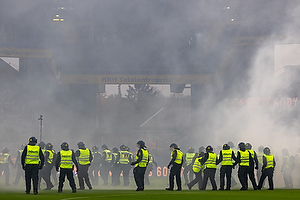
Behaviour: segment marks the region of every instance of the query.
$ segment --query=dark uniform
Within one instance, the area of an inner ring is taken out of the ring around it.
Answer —
[[[263,157],[264,153],[263,152],[264,148],[263,146],[259,146],[258,151],[255,153],[257,153],[258,165],[257,176],[258,178],[261,177],[262,173]]]
[[[270,154],[270,150],[267,146],[264,150],[263,162],[262,171],[262,175],[260,178],[258,186],[258,190],[262,189],[263,183],[266,177],[268,177],[269,187],[268,191],[269,190],[273,190],[274,188],[273,179],[274,169],[276,165],[275,159],[273,155]]]
[[[9,185],[9,177],[10,179],[9,165],[10,163],[13,167],[14,166],[16,165],[12,162],[10,154],[7,152],[9,152],[8,148],[3,148],[2,152],[0,154],[0,173],[4,172],[5,176],[5,183],[8,187]]]
[[[129,172],[131,168],[130,164],[133,160],[131,152],[128,151],[125,145],[121,145],[120,147],[119,156],[116,161],[118,164],[119,162],[119,169],[121,170],[118,172],[123,174],[123,176],[124,186],[128,186],[130,184],[129,177]]]
[[[17,167],[17,172],[15,180],[13,184],[16,185],[18,185],[19,181],[21,177],[24,179],[24,172],[22,171],[21,158],[22,153],[24,148],[25,148],[26,145],[24,143],[18,151],[16,160],[15,165],[16,169]]]
[[[93,156],[90,150],[91,149],[85,148],[84,142],[80,142],[76,145],[78,145],[79,150],[76,151],[75,156],[78,160],[78,172],[77,170],[79,185],[79,189],[77,190],[83,190],[85,189],[84,182],[84,180],[89,189],[90,190],[92,189],[92,185],[91,185],[88,173],[89,167],[93,159]]]
[[[46,146],[46,150],[44,154],[45,158],[45,164],[43,168],[40,172],[40,181],[42,178],[46,182],[46,186],[45,190],[51,190],[54,186],[51,181],[50,179],[51,175],[51,172],[54,165],[54,161],[55,155],[54,151],[52,149],[53,147],[51,143],[48,143]]]
[[[238,163],[239,163],[238,176],[240,182],[242,186],[240,190],[247,190],[248,188],[247,179],[247,175],[249,171],[250,162],[253,162],[252,159],[251,153],[247,150],[246,151],[246,146],[243,142],[239,143],[239,147],[240,149],[237,153],[237,162],[233,165],[235,165]]]
[[[112,184],[113,186],[117,186],[120,185],[120,171],[119,162],[120,154],[117,147],[115,147],[111,150],[113,151],[112,156],[113,154],[112,163],[112,170],[111,168],[112,176]]]
[[[65,177],[66,175],[69,182],[69,184],[72,190],[72,193],[76,193],[76,186],[75,181],[73,175],[73,171],[74,167],[73,163],[75,164],[77,171],[78,169],[78,163],[75,157],[75,155],[73,151],[71,150],[69,150],[69,145],[65,142],[64,141],[61,145],[61,151],[57,153],[57,155],[55,163],[55,167],[57,172],[60,171],[58,189],[58,193],[61,193],[63,188],[63,186],[65,179]]]
[[[226,185],[226,190],[230,190],[231,188],[231,183],[233,164],[233,159],[236,163],[237,161],[237,159],[233,151],[234,150],[231,150],[229,145],[228,144],[224,144],[223,146],[223,150],[220,151],[219,160],[218,158],[217,165],[220,163],[221,163],[220,176],[220,189],[218,190],[224,190],[225,184],[225,175],[227,180]]]
[[[183,161],[183,153],[182,153],[177,145],[178,144],[173,143],[170,145],[171,151],[172,149],[171,156],[171,160],[168,165],[167,167],[170,168],[171,164],[172,165],[169,176],[169,188],[166,188],[166,190],[168,190],[173,191],[174,187],[174,177],[176,177],[177,191],[181,191],[182,189],[181,177],[181,172]]]
[[[253,150],[252,149],[252,145],[249,143],[246,144],[246,149],[251,153],[252,161],[250,161],[248,175],[251,182],[254,190],[257,190],[257,184],[255,178],[254,169],[258,170],[258,160],[256,152]],[[254,161],[256,166],[254,168]],[[247,187],[248,185],[248,180],[247,182]]]
[[[293,184],[292,175],[293,167],[292,169],[289,153],[287,149],[283,149],[282,151],[283,157],[281,171],[283,173],[283,177],[285,185],[284,189],[285,188],[293,188]]]
[[[149,181],[150,172],[154,171],[153,170],[153,163],[157,168],[157,164],[152,155],[149,153],[149,161],[145,174],[145,183],[146,185],[150,185],[150,179]]]
[[[100,149],[96,146],[93,146],[92,149],[93,162],[91,164],[89,169],[89,173],[92,184],[93,185],[98,185],[99,181],[98,176],[99,178],[100,165],[102,157],[101,158],[101,154],[98,150]]]
[[[194,160],[193,164],[192,169],[195,174],[195,176],[196,176],[194,180],[193,180],[189,183],[187,185],[189,189],[190,190],[191,190],[193,186],[197,183],[198,183],[198,189],[201,190],[202,186],[202,174],[204,166],[205,165],[202,165],[200,161],[203,157],[204,156],[204,152],[200,152],[198,155],[197,153],[198,157]]]
[[[44,156],[42,151],[40,147],[35,145],[37,143],[37,139],[35,137],[31,137],[29,140],[29,144],[25,147],[23,153],[22,151],[21,159],[22,169],[25,170],[26,194],[30,194],[31,186],[31,179],[33,183],[33,190],[35,195],[38,194],[38,175],[39,171],[37,170],[42,169],[42,168],[44,164]]]
[[[185,181],[185,185],[187,185],[192,179],[193,181],[193,172],[192,168],[193,162],[192,162],[195,155],[194,150],[191,146],[188,151],[184,154],[183,159],[183,168],[184,166],[183,174]]]
[[[139,141],[138,140],[137,145],[139,149],[137,152],[136,156],[136,160],[133,162],[131,162],[131,165],[135,165],[135,167],[133,171],[134,175],[134,177],[137,187],[136,191],[144,191],[144,177],[145,173],[149,160],[149,154],[144,142],[143,141]]]
[[[102,155],[102,159],[101,163],[100,174],[104,182],[104,185],[108,185],[108,179],[109,171],[111,170],[112,160],[112,154],[111,152],[106,145],[102,145],[102,151],[103,149]]]
[[[217,156],[214,152],[213,154],[213,149],[211,146],[207,146],[206,148],[206,152],[204,156],[200,161],[203,166],[204,164],[204,168],[203,172],[204,174],[201,191],[206,189],[208,179],[210,179],[211,184],[212,186],[212,190],[217,190],[217,187],[215,179],[215,175],[217,166],[216,165],[217,160]]]

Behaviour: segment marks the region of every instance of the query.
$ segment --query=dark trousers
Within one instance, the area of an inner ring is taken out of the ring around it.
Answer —
[[[120,166],[116,164],[112,167],[111,173],[112,171],[112,184],[113,186],[117,186],[120,185]]]
[[[129,172],[131,168],[131,166],[129,165],[120,164],[120,172],[118,173],[121,173],[122,171],[123,175],[124,186],[128,186],[130,184],[129,177]]]
[[[287,168],[283,170],[283,177],[285,185],[285,188],[293,188],[292,172],[289,168]]]
[[[238,173],[238,177],[240,182],[242,186],[242,189],[248,189],[247,184],[247,176],[249,169],[249,167],[245,166],[239,166]]]
[[[84,183],[85,182],[89,189],[92,189],[92,185],[91,185],[88,173],[89,165],[79,165],[78,168],[78,177],[79,185],[80,189],[84,189],[85,188]]]
[[[14,183],[16,185],[18,185],[20,178],[23,177],[24,179],[24,173],[20,165],[17,166],[17,170],[16,177]]]
[[[259,189],[261,189],[263,186],[264,181],[266,177],[268,177],[269,187],[270,190],[273,190],[274,189],[273,178],[274,168],[270,168],[263,170],[263,171],[259,181],[258,188]]]
[[[2,173],[2,170],[4,172],[5,176],[5,181],[6,185],[9,185],[10,172],[9,171],[9,163],[4,163],[6,164],[0,164],[0,173]]]
[[[33,183],[33,190],[34,192],[38,192],[38,175],[39,171],[37,163],[36,165],[34,164],[30,164],[32,165],[26,165],[25,168],[25,179],[26,189],[26,193],[29,193],[31,189],[31,179]]]
[[[202,184],[202,188],[200,189],[205,190],[207,185],[208,180],[209,178],[212,186],[213,191],[214,190],[217,190],[217,186],[216,184],[215,177],[216,169],[212,168],[207,168],[202,172],[204,172],[204,176]]]
[[[249,168],[248,175],[254,189],[257,189],[257,184],[255,178],[254,170],[254,166],[250,166]],[[248,187],[248,180],[246,181],[247,185],[247,189]]]
[[[135,167],[133,171],[135,182],[137,186],[137,188],[142,189],[144,189],[144,177],[146,169],[146,167]]]
[[[52,178],[55,186],[57,186],[58,185],[57,172],[55,168],[53,167],[51,171]]]
[[[100,175],[103,181],[104,181],[104,185],[107,185],[108,183],[108,177],[111,165],[110,163],[106,162],[104,162],[101,167],[100,170]]]
[[[153,169],[153,164],[151,163],[149,164],[148,164],[145,174],[145,183],[146,185],[150,185],[150,182],[149,177],[150,173]]]
[[[230,189],[231,187],[231,183],[232,169],[232,165],[222,165],[220,171],[220,189],[224,189],[225,185],[225,175],[226,177],[226,189]]]
[[[180,191],[182,188],[181,179],[180,174],[181,176],[181,171],[182,165],[178,165],[174,164],[173,165],[170,171],[169,178],[169,188],[174,189],[174,177],[176,177],[176,181],[177,187]]]
[[[73,169],[68,169],[60,168],[60,174],[59,178],[58,191],[62,191],[65,179],[65,177],[66,175],[69,182],[70,188],[71,186],[72,191],[76,191],[76,187],[75,182],[73,175]]]
[[[40,170],[39,183],[40,186],[41,180],[42,179],[46,182],[46,186],[49,190],[50,189],[53,187],[54,187],[54,186],[51,181],[50,179],[51,173],[51,171],[53,167],[52,165],[45,165],[41,171]]]
[[[200,173],[195,173],[195,179],[193,180],[189,183],[187,185],[191,188],[197,183],[198,183],[198,187],[200,191],[202,187],[202,171],[198,172]]]
[[[92,184],[97,186],[99,182],[98,176],[99,177],[98,173],[100,169],[99,165],[94,165],[92,164],[89,169],[89,173]]]
[[[185,184],[187,184],[191,181],[193,180],[193,174],[194,174],[192,170],[192,164],[188,165],[184,168],[183,173],[184,178],[185,180]]]

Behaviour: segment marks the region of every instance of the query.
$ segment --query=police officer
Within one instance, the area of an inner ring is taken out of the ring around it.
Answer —
[[[177,191],[181,191],[182,189],[181,176],[180,178],[181,172],[181,170],[183,162],[183,154],[177,144],[173,143],[170,145],[171,153],[171,160],[168,165],[167,167],[170,168],[171,164],[172,165],[169,176],[169,188],[166,188],[166,190],[168,190],[173,191],[174,187],[174,177],[176,177]]]
[[[53,150],[53,145],[51,143],[47,143],[45,153],[44,152],[45,160],[45,164],[43,168],[40,172],[40,175],[39,181],[40,183],[42,177],[46,183],[46,187],[45,190],[51,190],[54,186],[51,181],[50,179],[51,173],[52,167],[53,169],[55,154]]]
[[[78,173],[79,189],[77,190],[83,190],[85,189],[84,182],[84,180],[89,189],[90,190],[92,189],[92,185],[91,185],[88,173],[89,167],[93,159],[93,156],[91,151],[89,150],[91,149],[86,148],[84,143],[79,141],[77,145],[79,149],[75,152],[75,157],[77,157],[78,161]]]
[[[69,184],[72,190],[72,193],[76,193],[76,186],[75,181],[73,175],[73,171],[74,167],[73,162],[75,165],[78,172],[78,163],[75,157],[74,151],[70,150],[69,151],[69,147],[68,143],[64,142],[61,145],[61,151],[57,153],[57,157],[55,163],[55,167],[57,172],[60,171],[58,189],[58,193],[62,193],[63,186],[65,179],[65,177],[66,175],[69,182]]]
[[[125,145],[122,145],[120,146],[119,157],[117,157],[117,162],[119,163],[120,173],[123,173],[123,176],[124,186],[128,186],[130,184],[129,179],[129,172],[131,168],[130,164],[133,160],[132,161],[132,157],[130,153]]]
[[[258,170],[258,160],[256,152],[253,150],[252,149],[252,145],[250,143],[246,143],[246,150],[247,150],[251,153],[252,161],[250,162],[248,174],[254,190],[257,190],[257,186],[255,178],[254,169]],[[254,168],[254,162],[256,166]],[[248,182],[247,180],[247,184],[248,186]]]
[[[223,146],[223,150],[220,151],[219,158],[217,162],[217,164],[221,163],[220,176],[220,186],[219,190],[224,190],[225,184],[225,175],[226,177],[226,190],[230,190],[231,188],[231,180],[233,164],[233,159],[236,163],[237,161],[237,160],[233,150],[231,150],[229,145],[228,144],[224,144]]]
[[[249,169],[250,163],[252,159],[251,153],[250,152],[246,150],[246,146],[244,142],[240,142],[238,146],[239,146],[240,150],[237,153],[237,162],[233,165],[235,165],[238,163],[239,163],[238,176],[240,182],[242,186],[240,190],[246,190],[248,189],[247,180],[247,176]]]
[[[136,160],[133,162],[131,162],[131,165],[135,165],[135,167],[133,171],[134,177],[137,187],[136,191],[144,191],[144,177],[145,173],[149,160],[149,154],[146,146],[144,141],[141,140],[137,142],[137,147],[139,148],[136,155]]]
[[[285,188],[293,188],[292,171],[292,169],[290,164],[291,162],[290,163],[290,158],[288,150],[286,148],[282,150],[283,157],[282,162],[281,172],[283,173],[283,177],[285,185],[284,189]]]
[[[98,175],[100,168],[101,161],[102,157],[100,151],[99,153],[99,149],[98,146],[94,145],[92,148],[93,163],[92,161],[89,169],[89,173],[92,183],[92,185],[98,185],[99,180],[98,179],[99,175]]]
[[[41,149],[44,154],[45,152],[45,142],[41,141],[40,141],[38,145]]]
[[[201,163],[200,161],[204,156],[204,152],[200,152],[200,154],[198,154],[198,156],[193,163],[192,169],[195,174],[196,178],[189,183],[187,185],[189,189],[190,190],[191,190],[193,186],[197,183],[198,183],[198,187],[200,191],[201,190],[202,184],[202,172],[204,167]]]
[[[204,156],[200,161],[203,166],[204,164],[204,171],[203,169],[204,176],[201,190],[205,190],[207,185],[208,178],[209,178],[212,186],[212,190],[217,190],[217,187],[215,179],[215,175],[217,166],[216,165],[217,160],[217,156],[213,151],[213,149],[210,145],[206,147],[206,152]]]
[[[2,174],[2,170],[4,172],[5,176],[5,183],[8,187],[10,185],[9,182],[10,173],[9,172],[9,165],[10,163],[13,167],[14,166],[16,165],[12,162],[11,157],[9,153],[9,149],[7,148],[3,148],[2,152],[0,154],[0,171]]]
[[[189,182],[189,181],[193,180],[193,172],[192,167],[193,163],[192,162],[195,155],[195,151],[194,148],[190,147],[189,146],[188,152],[184,154],[183,159],[184,162],[183,163],[184,170],[183,171],[183,175],[185,180],[185,184],[186,186]],[[188,172],[189,174],[189,179],[188,176]]]
[[[268,191],[269,190],[273,190],[274,188],[273,179],[274,169],[276,164],[275,159],[273,155],[271,155],[270,150],[267,146],[263,151],[264,153],[263,158],[262,175],[260,178],[258,186],[258,190],[262,189],[263,183],[266,177],[268,177],[269,187]]]
[[[23,173],[20,161],[21,161],[21,157],[23,150],[24,149],[26,145],[24,144],[23,143],[17,153],[17,159],[16,157],[15,167],[17,168],[17,172],[15,180],[13,184],[16,185],[18,185],[20,179],[22,176],[24,180],[24,173]]]
[[[112,160],[112,154],[111,152],[105,144],[101,147],[103,151],[102,154],[102,161],[101,163],[100,174],[104,182],[103,186],[104,185],[108,185],[108,178],[109,172],[111,168],[112,162],[111,164]]]
[[[150,179],[149,181],[150,172],[154,171],[153,170],[153,163],[157,168],[157,164],[152,155],[149,153],[149,161],[148,165],[146,169],[145,176],[145,183],[146,185],[150,185]]]
[[[112,171],[111,169],[112,175],[112,184],[113,186],[117,186],[120,185],[120,170],[119,163],[120,155],[119,151],[117,147],[114,147],[112,150],[113,159],[112,160]]]
[[[226,144],[229,144],[227,145],[231,147],[229,148],[235,153],[233,154],[237,155],[237,149],[235,147],[234,143],[231,141],[230,141]],[[235,187],[233,186],[237,185],[237,183],[235,179],[237,178],[236,175],[237,177],[237,173],[233,173],[232,175],[231,182],[231,187]],[[233,171],[236,171],[235,167],[234,169],[233,167]]]
[[[44,162],[44,155],[40,147],[36,145],[38,140],[34,137],[30,137],[28,145],[24,148],[24,151],[22,152],[21,159],[22,169],[25,170],[26,194],[30,194],[31,186],[31,178],[33,182],[33,191],[36,196],[38,193],[38,170],[43,168]]]

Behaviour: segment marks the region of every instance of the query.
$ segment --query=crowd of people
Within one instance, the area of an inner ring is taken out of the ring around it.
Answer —
[[[26,194],[30,194],[31,188],[31,180],[33,183],[33,193],[36,195],[41,188],[41,181],[44,180],[46,185],[45,190],[50,190],[56,185],[58,185],[58,193],[62,192],[66,176],[73,193],[75,193],[79,190],[85,190],[85,185],[90,190],[99,184],[99,176],[103,181],[103,185],[108,185],[110,175],[112,187],[121,185],[120,176],[124,177],[122,185],[127,186],[130,184],[130,171],[134,165],[133,173],[135,182],[137,186],[136,191],[143,191],[146,185],[150,185],[149,176],[153,169],[153,165],[157,164],[147,149],[145,143],[141,140],[137,142],[138,150],[135,155],[131,152],[129,147],[122,144],[119,148],[115,147],[111,150],[105,145],[101,146],[102,152],[100,152],[98,146],[94,146],[90,149],[86,147],[84,142],[77,142],[78,151],[70,150],[67,142],[61,143],[61,150],[56,153],[51,143],[46,144],[42,141],[37,145],[37,139],[34,137],[30,137],[28,145],[21,145],[16,160],[12,160],[8,148],[4,148],[0,154],[0,173],[5,175],[5,183],[9,186],[9,164],[18,169],[14,183],[16,186],[19,182],[21,177],[25,178]],[[170,170],[169,175],[169,186],[166,190],[173,191],[175,186],[174,179],[176,177],[177,192],[182,190],[181,173],[187,187],[190,191],[198,183],[198,190],[205,190],[209,179],[213,190],[217,190],[217,183],[219,180],[219,190],[230,190],[233,186],[237,185],[236,179],[237,177],[241,185],[240,190],[248,190],[248,177],[254,190],[259,190],[263,188],[265,179],[268,178],[269,190],[274,190],[273,176],[276,165],[275,157],[272,153],[270,148],[261,146],[258,148],[258,152],[253,151],[251,144],[242,142],[238,144],[238,150],[235,150],[233,142],[228,142],[219,150],[215,153],[213,147],[209,145],[205,148],[202,145],[197,153],[191,146],[185,154],[180,149],[178,145],[174,143],[170,144],[171,155],[171,159],[167,167]],[[293,156],[290,155],[287,149],[283,149],[281,170],[284,180],[285,188],[293,188],[292,172],[294,168],[299,168],[299,158],[300,152]],[[77,189],[74,177],[77,176],[79,186]],[[60,174],[57,181],[57,174]],[[234,168],[238,168],[237,173]]]

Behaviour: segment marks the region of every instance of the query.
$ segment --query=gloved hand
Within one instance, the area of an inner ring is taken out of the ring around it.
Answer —
[[[131,162],[131,165],[135,165],[135,163],[133,162]]]
[[[25,170],[25,165],[24,166],[23,164],[22,169]]]
[[[258,170],[258,166],[256,166],[255,169]]]
[[[44,167],[41,165],[37,168],[40,170]]]
[[[169,169],[170,168],[170,164],[166,167]]]

